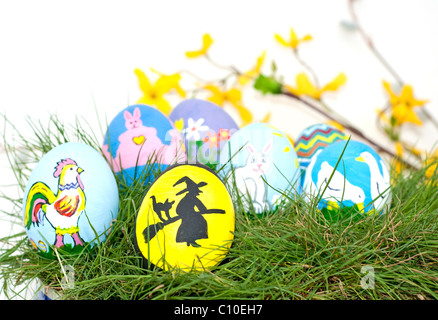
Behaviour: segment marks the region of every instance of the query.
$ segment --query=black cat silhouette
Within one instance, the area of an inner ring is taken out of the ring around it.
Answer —
[[[156,201],[156,197],[153,195],[152,194],[151,198],[153,202],[153,209],[157,214],[160,220],[164,222],[165,221],[161,213],[162,211],[165,212],[167,219],[169,219],[171,218],[169,212],[169,211],[172,207],[172,206],[175,201],[169,202],[169,199],[165,199],[167,200],[163,203],[160,203]]]

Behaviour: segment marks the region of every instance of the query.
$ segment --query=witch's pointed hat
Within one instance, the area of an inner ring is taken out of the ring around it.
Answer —
[[[188,177],[186,176],[185,176],[180,179],[173,185],[174,187],[179,184],[185,182],[187,186],[187,188],[180,191],[175,195],[179,195],[186,192],[203,192],[198,189],[206,185],[208,184],[205,182],[196,183]]]

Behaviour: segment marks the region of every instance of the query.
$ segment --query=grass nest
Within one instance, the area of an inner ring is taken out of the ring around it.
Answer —
[[[113,223],[107,240],[101,245],[72,254],[59,253],[56,259],[47,258],[38,253],[27,238],[22,220],[22,198],[1,194],[11,204],[12,210],[4,213],[19,226],[23,225],[22,232],[0,238],[0,273],[4,280],[2,289],[10,299],[22,295],[27,284],[37,278],[42,282],[42,290],[49,288],[58,294],[61,299],[137,300],[152,299],[182,299],[186,300],[207,299],[235,300],[252,299],[263,300],[302,299],[379,299],[403,300],[410,299],[436,299],[438,295],[438,194],[437,173],[426,179],[426,167],[413,171],[392,172],[392,204],[387,214],[352,219],[347,215],[334,221],[326,218],[312,201],[306,202],[302,196],[295,196],[281,204],[275,213],[258,216],[244,211],[237,204],[234,239],[226,258],[218,265],[207,271],[197,272],[183,272],[142,267],[142,259],[134,247],[134,229],[136,213],[149,186],[138,182],[128,189],[119,181],[120,198],[118,219]],[[23,137],[18,129],[5,119],[4,145],[19,191],[24,189],[32,169],[43,155],[59,144],[73,141],[85,143],[100,151],[101,139],[93,134],[90,127],[84,127],[84,120],[65,126],[53,115],[47,124],[28,122],[34,133],[31,137]],[[74,270],[74,285],[65,287],[62,282],[68,265]],[[371,274],[374,281],[368,281]]]

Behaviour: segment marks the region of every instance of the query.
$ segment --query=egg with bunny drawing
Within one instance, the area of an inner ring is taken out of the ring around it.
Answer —
[[[317,151],[311,160],[306,170],[304,181],[304,191],[305,197],[309,201],[316,196],[319,200],[318,206],[325,217],[332,220],[341,218],[345,216],[357,218],[365,215],[380,214],[387,212],[391,201],[391,191],[389,170],[381,157],[367,144],[353,140],[335,143],[323,149]]]
[[[235,133],[220,151],[220,173],[236,204],[241,204],[244,212],[259,214],[274,212],[280,203],[284,202],[298,194],[298,181],[300,174],[296,152],[285,134],[274,127],[261,123],[253,123],[242,128]]]
[[[174,126],[170,119],[157,109],[150,106],[139,104],[135,104],[127,107],[119,112],[110,123],[105,134],[102,149],[104,155],[113,171],[118,175],[125,185],[130,186],[135,181],[140,181],[141,184],[146,184],[152,181],[154,176],[172,164],[184,162],[186,158],[183,145],[183,140],[181,134]]]

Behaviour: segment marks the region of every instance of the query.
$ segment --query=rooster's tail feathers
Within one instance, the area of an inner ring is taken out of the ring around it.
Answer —
[[[38,224],[42,222],[44,211],[43,205],[50,204],[54,201],[56,197],[47,185],[41,182],[36,182],[29,191],[26,203],[25,210],[25,225],[28,230],[32,224]]]

